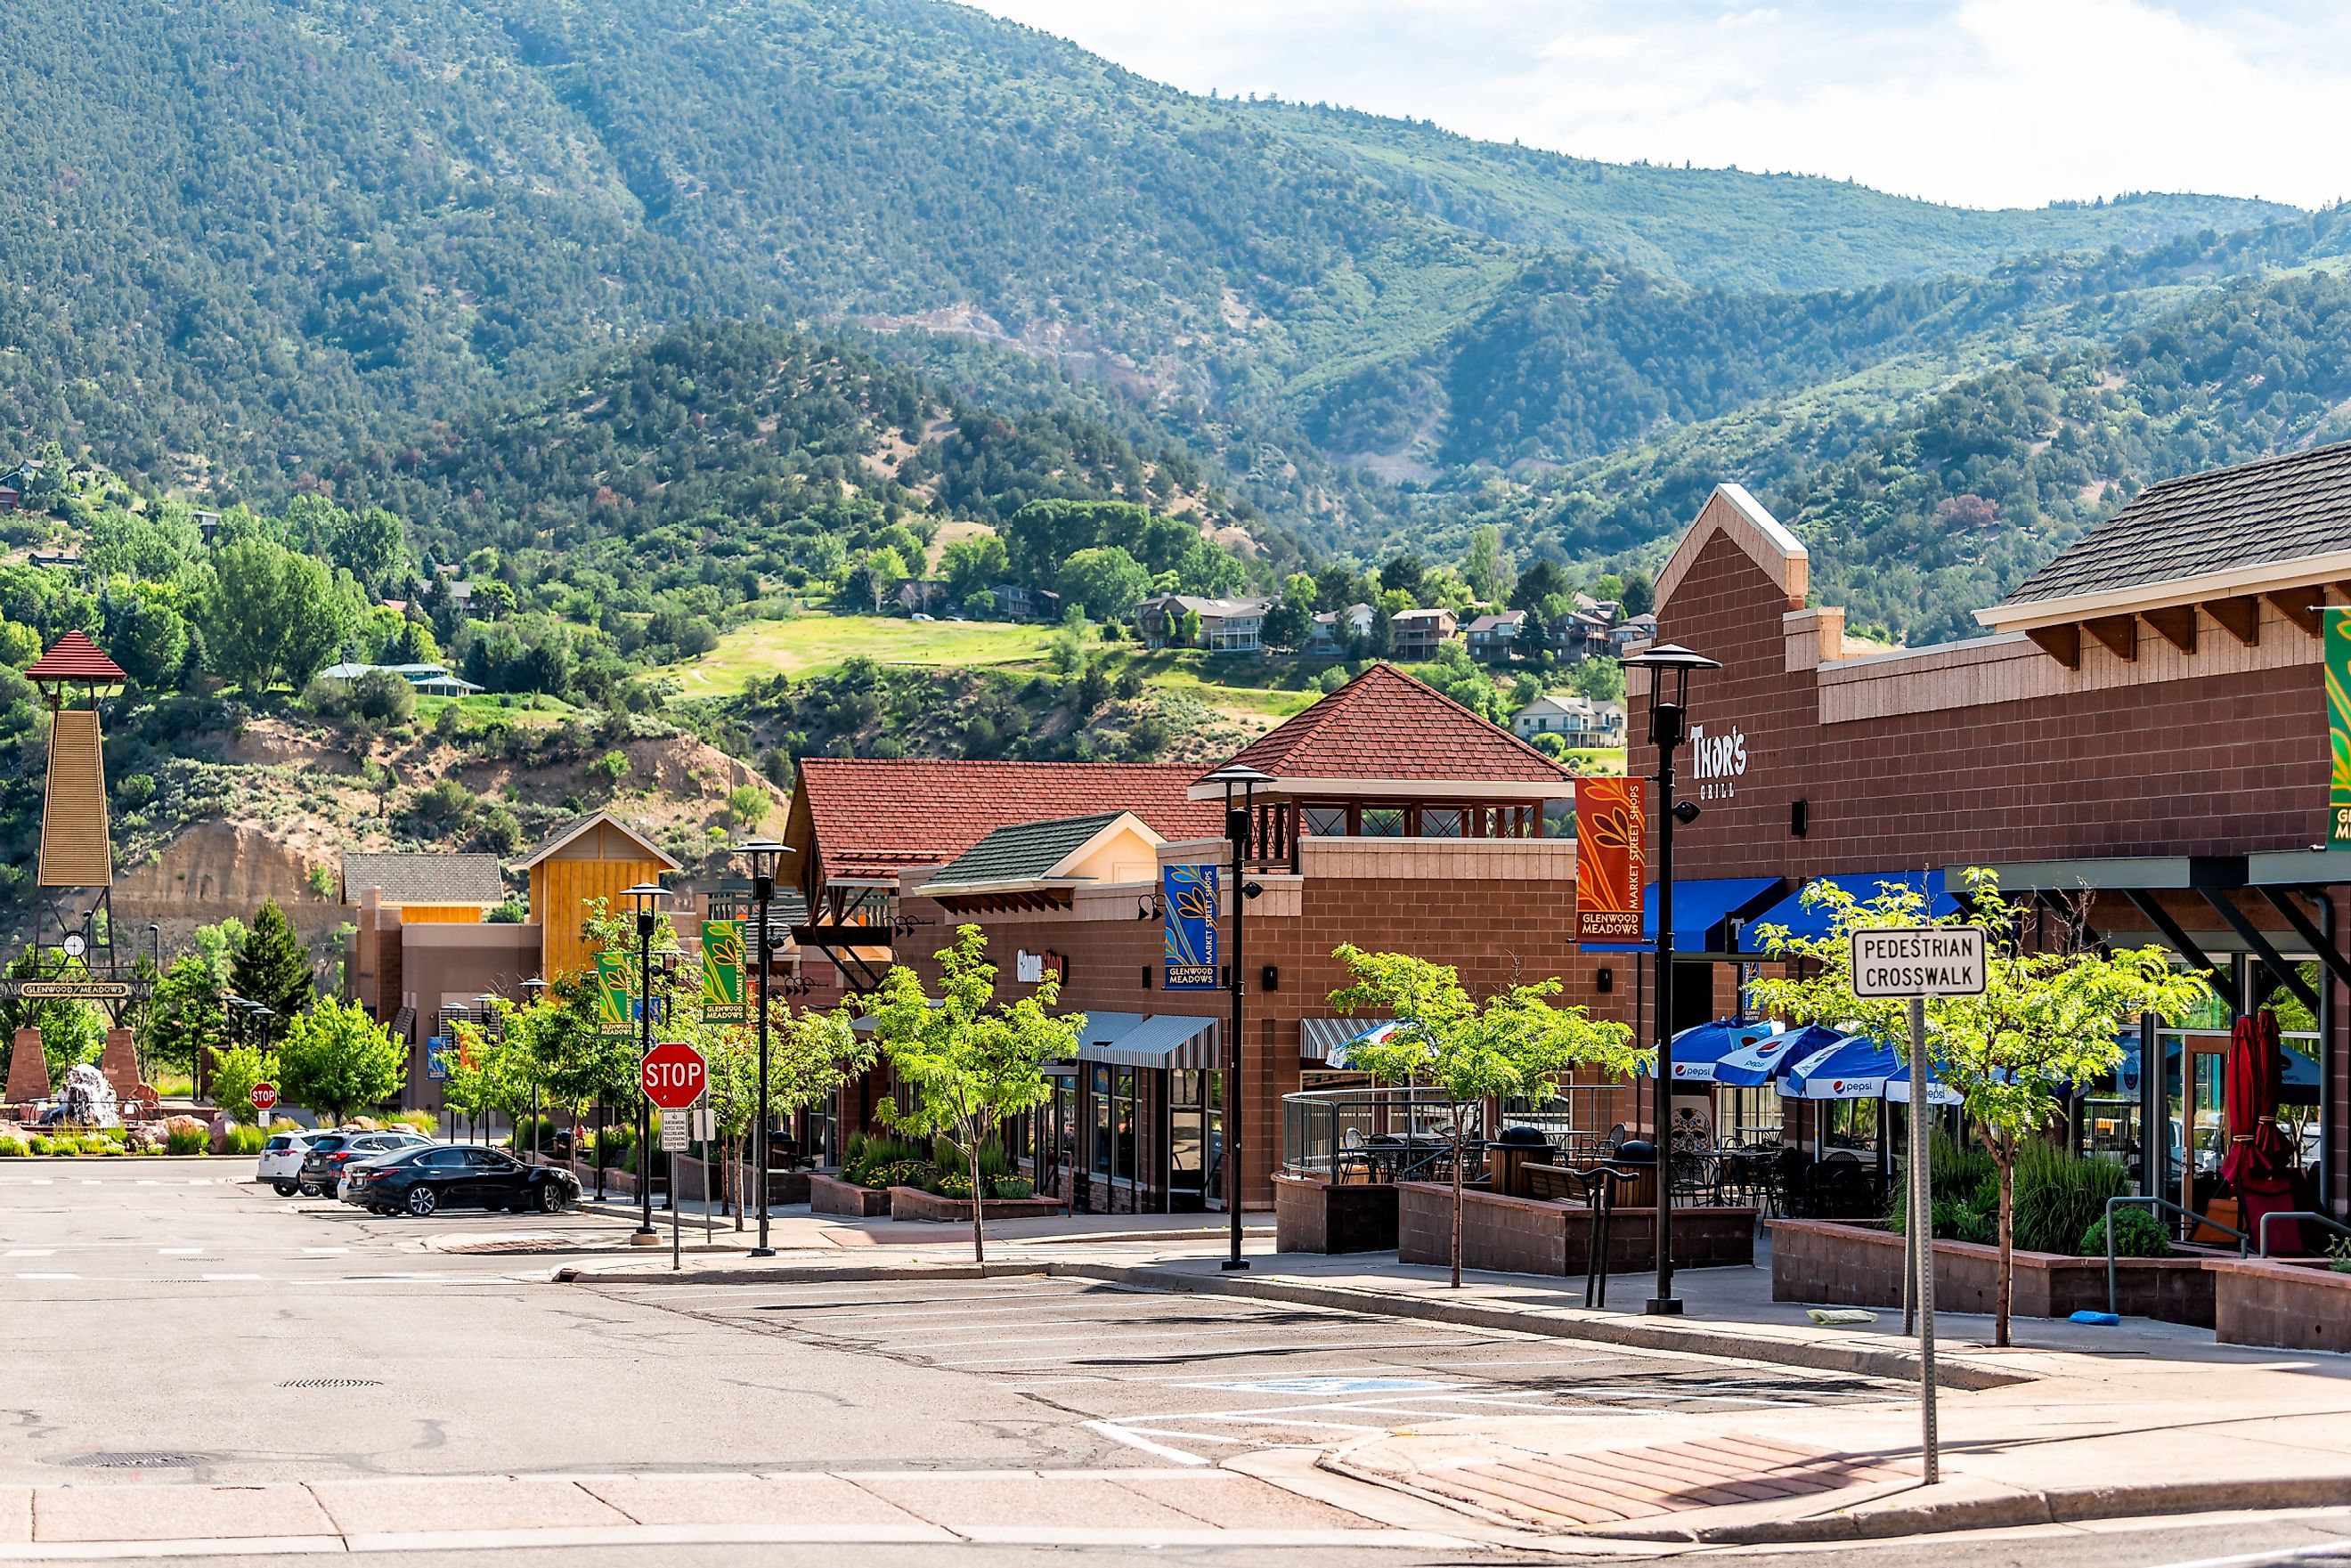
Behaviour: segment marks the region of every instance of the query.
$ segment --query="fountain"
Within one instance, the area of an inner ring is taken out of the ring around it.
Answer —
[[[116,1093],[98,1067],[84,1062],[68,1070],[65,1082],[51,1103],[44,1120],[47,1123],[98,1127],[118,1125],[120,1122]]]

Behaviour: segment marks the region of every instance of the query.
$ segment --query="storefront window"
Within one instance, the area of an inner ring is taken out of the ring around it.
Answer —
[[[1132,1183],[1137,1176],[1136,1150],[1137,1125],[1135,1098],[1135,1073],[1132,1068],[1121,1067],[1116,1071],[1114,1101],[1115,1166],[1117,1178]]]
[[[1113,1123],[1113,1116],[1112,1068],[1097,1064],[1092,1070],[1093,1124],[1090,1153],[1090,1167],[1093,1175],[1106,1178],[1112,1174]]]
[[[1464,835],[1463,812],[1458,809],[1423,809],[1420,814],[1420,837],[1434,839],[1458,839]]]
[[[1365,807],[1361,813],[1361,836],[1371,838],[1395,838],[1403,836],[1404,810],[1396,807]]]

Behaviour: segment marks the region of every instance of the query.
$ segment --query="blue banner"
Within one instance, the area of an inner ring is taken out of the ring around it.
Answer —
[[[427,1078],[433,1082],[446,1082],[450,1076],[449,1061],[455,1054],[454,1040],[442,1036],[431,1036],[427,1042]]]
[[[1163,988],[1171,990],[1219,989],[1217,915],[1219,878],[1215,864],[1163,866],[1163,891],[1165,969]]]

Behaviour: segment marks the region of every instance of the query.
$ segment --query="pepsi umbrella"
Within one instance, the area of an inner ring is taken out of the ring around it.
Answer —
[[[1907,1104],[1912,1100],[1909,1064],[1906,1061],[1884,1081],[1885,1097],[1891,1103]],[[1928,1078],[1928,1103],[1938,1108],[1961,1104],[1961,1095],[1935,1074],[1930,1061]]]
[[[1722,1086],[1756,1087],[1773,1082],[1812,1054],[1845,1038],[1841,1030],[1815,1024],[1759,1039],[1725,1054],[1715,1065],[1714,1081]]]
[[[1716,1020],[1680,1031],[1672,1038],[1673,1076],[1677,1083],[1715,1082],[1717,1064],[1727,1053],[1776,1034],[1782,1027],[1775,1021],[1743,1023],[1733,1020]],[[1653,1075],[1654,1061],[1640,1069],[1640,1076]]]
[[[1859,1034],[1845,1037],[1811,1054],[1792,1068],[1780,1092],[1787,1097],[1810,1100],[1855,1100],[1881,1098],[1886,1079],[1902,1066],[1898,1054],[1887,1047]]]

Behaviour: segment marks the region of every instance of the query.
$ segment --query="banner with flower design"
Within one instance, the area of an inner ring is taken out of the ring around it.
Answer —
[[[1644,847],[1647,817],[1648,780],[1625,778],[1585,778],[1576,780],[1577,881],[1575,939],[1579,944],[1638,942],[1642,939]]]

